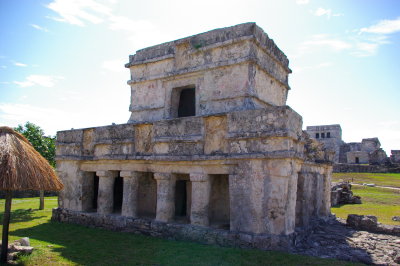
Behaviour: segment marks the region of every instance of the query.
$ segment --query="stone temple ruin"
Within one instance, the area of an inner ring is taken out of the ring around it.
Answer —
[[[131,115],[127,124],[63,131],[57,133],[57,171],[65,186],[59,197],[59,208],[53,210],[53,220],[177,239],[193,240],[205,243],[266,249],[287,249],[291,245],[296,227],[307,227],[312,219],[330,216],[330,185],[333,154],[323,149],[302,130],[302,117],[285,104],[289,88],[288,81],[289,68],[287,58],[261,28],[252,22],[231,27],[218,29],[140,50],[130,57],[126,67],[130,69],[131,77],[128,83],[131,87]]]
[[[365,138],[360,142],[345,143],[342,139],[342,130],[340,124],[336,124],[330,125],[307,126],[306,130],[310,137],[323,143],[325,147],[335,151],[334,161],[335,163],[356,164],[382,164],[388,161],[388,158],[385,151],[381,147],[380,142],[378,138]]]

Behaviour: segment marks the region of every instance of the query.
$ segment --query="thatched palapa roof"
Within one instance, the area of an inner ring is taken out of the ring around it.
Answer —
[[[0,190],[34,190],[57,191],[62,189],[63,185],[55,173],[54,169],[49,164],[46,159],[41,156],[24,136],[8,127],[0,127]]]

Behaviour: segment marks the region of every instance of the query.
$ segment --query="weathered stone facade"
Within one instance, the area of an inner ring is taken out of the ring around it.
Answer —
[[[400,163],[400,150],[391,150],[391,154],[390,158],[392,163]]]
[[[297,226],[308,226],[310,219],[330,216],[330,185],[333,154],[324,150],[315,140],[310,139],[302,129],[302,117],[286,105],[289,72],[288,59],[260,28],[253,23],[246,23],[227,28],[219,29],[140,50],[130,58],[126,66],[131,71],[131,116],[127,124],[63,131],[57,133],[57,170],[65,186],[59,197],[59,210],[53,213],[53,218],[60,221],[75,222],[69,218],[74,213],[84,213],[87,221],[95,221],[106,228],[111,224],[123,221],[134,224],[144,220],[152,225],[147,229],[152,231],[153,225],[161,228],[178,224],[191,224],[190,228],[207,228],[219,236],[241,233],[255,248],[260,246],[253,241],[264,241],[264,247],[282,249],[282,244],[275,245],[273,241],[278,237],[282,243],[288,243]]]
[[[334,161],[335,163],[360,164],[380,164],[385,163],[388,159],[385,151],[379,146],[381,145],[378,138],[366,138],[359,142],[345,143],[342,139],[342,130],[340,124],[336,124],[332,125],[307,126],[306,132],[313,138],[324,144],[325,147],[334,151],[335,151]]]

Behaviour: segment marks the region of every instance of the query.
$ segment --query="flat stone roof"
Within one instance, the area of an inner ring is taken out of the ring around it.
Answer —
[[[128,68],[142,63],[152,62],[171,57],[175,54],[175,46],[188,41],[194,48],[203,48],[211,45],[215,46],[219,43],[223,44],[230,41],[240,40],[246,38],[252,38],[274,58],[281,63],[284,67],[288,68],[289,62],[286,56],[268,36],[262,29],[253,22],[245,23],[229,27],[216,29],[203,33],[198,34],[173,41],[160,44],[142,49],[137,51],[136,54],[129,56],[129,62],[124,66]]]

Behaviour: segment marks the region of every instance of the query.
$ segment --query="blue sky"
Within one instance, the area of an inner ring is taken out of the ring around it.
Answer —
[[[222,1],[214,0],[192,1],[171,0],[167,1],[89,0],[74,1],[70,0],[0,0],[0,125],[14,126],[30,121],[42,127],[47,134],[53,135],[59,130],[124,123],[128,120],[130,89],[126,82],[129,78],[129,70],[124,68],[129,55],[142,48],[217,28],[229,26],[245,22],[256,22],[289,58],[293,72],[289,78],[290,90],[287,104],[303,116],[303,126],[325,124],[341,124],[345,141],[353,142],[369,137],[379,137],[383,147],[390,155],[390,149],[400,149],[400,0],[288,0],[274,1],[238,0]]]

